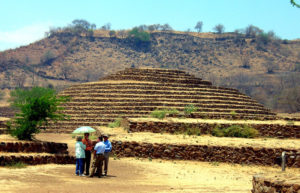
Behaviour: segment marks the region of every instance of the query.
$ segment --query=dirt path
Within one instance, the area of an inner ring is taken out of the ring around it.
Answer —
[[[101,179],[97,178],[93,178],[79,177],[74,175],[74,165],[48,165],[32,166],[22,169],[16,169],[0,168],[0,193],[17,193],[21,192],[40,193],[67,193],[72,192],[87,193],[99,192],[118,193],[130,193],[134,192],[139,193],[147,193],[158,192],[165,193],[169,192],[174,193],[216,192],[224,192],[228,193],[235,192],[250,192],[252,185],[252,175],[263,172],[274,173],[279,172],[281,168],[233,165],[220,163],[193,162],[189,161],[173,161],[140,159],[130,158],[123,158],[120,160],[115,160],[111,159],[109,176]],[[300,174],[300,169],[288,169],[288,173]]]

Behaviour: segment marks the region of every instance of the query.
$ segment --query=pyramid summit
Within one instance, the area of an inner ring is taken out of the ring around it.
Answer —
[[[70,96],[71,100],[62,106],[66,109],[62,112],[70,116],[70,120],[61,121],[57,123],[50,125],[49,129],[61,130],[60,132],[70,131],[79,126],[86,125],[93,126],[106,125],[118,118],[135,118],[149,116],[152,111],[156,109],[176,109],[182,112],[187,105],[192,105],[197,107],[197,111],[193,113],[193,118],[230,119],[275,119],[276,115],[256,101],[234,89],[214,86],[208,81],[203,80],[180,70],[149,68],[128,68],[100,79],[99,81],[80,84],[71,86],[59,94],[63,96]]]

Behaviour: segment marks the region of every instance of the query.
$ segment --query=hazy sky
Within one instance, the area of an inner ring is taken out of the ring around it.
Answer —
[[[283,39],[295,39],[300,38],[300,9],[292,6],[289,0],[184,0],[84,0],[52,0],[48,1],[38,0],[0,0],[0,51],[28,44],[44,37],[44,33],[49,30],[49,27],[60,27],[68,25],[75,19],[84,19],[95,24],[99,27],[106,23],[110,22],[112,29],[127,29],[142,24],[167,23],[176,30],[186,31],[189,27],[192,31],[197,21],[203,21],[203,32],[210,32],[214,26],[220,23],[225,26],[225,31],[232,31],[243,28],[251,24],[259,27],[266,31],[273,30],[277,35]]]

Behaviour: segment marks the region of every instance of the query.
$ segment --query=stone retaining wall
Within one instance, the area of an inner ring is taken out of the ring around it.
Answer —
[[[63,143],[45,142],[31,142],[33,143],[27,142],[1,142],[0,145],[0,152],[22,152],[27,153],[31,152],[42,153],[61,154],[68,154],[68,148],[67,144]]]
[[[187,130],[187,128],[196,128],[200,130],[204,134],[211,134],[213,129],[217,126],[223,127],[228,127],[232,125],[242,125],[240,124],[220,124],[198,123],[186,123],[164,122],[135,122],[129,119],[129,131],[134,132],[138,132],[147,131],[155,133],[167,132],[170,133],[183,132]],[[292,125],[265,124],[251,124],[248,126],[255,128],[260,132],[260,136],[267,137],[291,138],[300,138],[300,126]]]
[[[300,183],[294,183],[285,178],[286,179],[276,179],[276,177],[272,178],[266,178],[262,176],[254,176],[252,181],[253,185],[252,193],[279,193],[277,192],[284,193],[296,193],[300,192]],[[300,178],[298,176],[298,182],[299,182]]]
[[[64,155],[38,156],[21,156],[23,155],[17,156],[9,156],[1,155],[0,158],[0,166],[4,166],[8,164],[11,164],[21,162],[30,165],[47,164],[51,163],[60,164],[75,164],[75,158],[74,156]]]
[[[265,165],[272,166],[276,165],[278,161],[277,157],[280,157],[282,152],[285,151],[290,155],[287,160],[287,167],[293,167],[300,168],[300,156],[296,150],[286,149],[253,148],[251,147],[235,147],[217,146],[195,145],[187,145],[165,144],[158,144],[144,143],[130,142],[112,141],[113,148],[113,152],[116,156],[125,157],[132,157],[155,158],[171,160],[193,160],[197,161],[218,162],[222,162],[242,164],[248,164]]]

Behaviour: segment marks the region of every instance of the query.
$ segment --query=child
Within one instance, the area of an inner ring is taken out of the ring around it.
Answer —
[[[77,141],[75,146],[76,160],[76,175],[82,176],[86,176],[83,173],[84,168],[82,167],[84,167],[83,162],[84,164],[85,155],[85,151],[86,147],[82,142],[82,137],[80,136],[78,136],[76,140]]]

